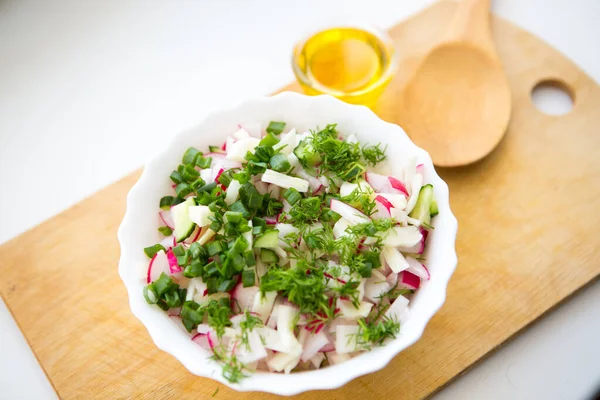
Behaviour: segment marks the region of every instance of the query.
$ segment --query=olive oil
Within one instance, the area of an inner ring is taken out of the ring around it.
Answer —
[[[350,103],[373,106],[393,74],[395,65],[395,53],[390,39],[384,35],[367,30],[352,27],[339,27],[318,32],[300,44],[295,48],[293,60],[294,72],[307,94],[330,94]]]

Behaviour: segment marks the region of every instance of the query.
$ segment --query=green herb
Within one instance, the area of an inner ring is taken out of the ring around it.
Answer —
[[[152,246],[144,248],[144,252],[149,258],[153,258],[156,254],[157,253],[162,250],[163,252],[167,252],[166,251],[165,247],[160,244],[157,244]]]
[[[360,319],[357,321],[359,325],[359,330],[355,338],[358,347],[369,351],[373,346],[382,345],[386,339],[394,339],[400,330],[400,324],[398,321],[385,317],[384,319],[378,322],[368,322],[364,319]]]
[[[218,386],[214,392],[211,397],[214,397],[218,394],[219,390],[219,389]]]

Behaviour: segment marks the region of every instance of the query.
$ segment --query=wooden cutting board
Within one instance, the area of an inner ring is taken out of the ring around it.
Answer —
[[[458,251],[460,264],[449,285],[447,302],[430,323],[420,341],[396,357],[384,370],[358,379],[335,391],[303,393],[299,399],[383,399],[421,398],[431,394],[600,274],[600,156],[600,88],[569,60],[532,35],[494,16],[492,30],[513,92],[513,114],[508,133],[498,148],[485,160],[469,167],[439,171],[450,187],[452,208],[459,221]],[[125,290],[116,272],[119,254],[116,232],[124,212],[126,194],[139,176],[136,172],[2,246],[0,292],[61,399],[86,398],[118,399],[122,398],[207,399],[219,388],[216,399],[274,399],[274,395],[250,393],[239,394],[211,380],[192,376],[171,356],[156,349],[143,326],[131,315]],[[437,4],[390,30],[403,54],[400,73],[384,96],[379,112],[386,121],[398,122],[394,98],[414,64],[444,28],[455,5],[448,2]],[[576,103],[571,114],[559,117],[545,116],[534,107],[530,98],[532,87],[546,79],[561,81],[572,93]],[[299,90],[295,84],[285,89]]]

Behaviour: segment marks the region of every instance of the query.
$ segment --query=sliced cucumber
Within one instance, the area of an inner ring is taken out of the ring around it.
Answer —
[[[310,141],[305,139],[300,142],[293,151],[296,156],[304,166],[314,167],[315,166],[322,161],[319,153],[314,150]]]
[[[254,240],[254,248],[271,248],[278,247],[279,243],[278,235],[280,231],[276,230],[269,230]]]
[[[264,263],[275,263],[279,261],[279,257],[277,255],[274,251],[265,248],[261,248],[261,261]]]
[[[431,203],[430,212],[430,217],[432,218],[439,214],[439,211],[438,206],[436,201],[435,200]]]
[[[173,218],[174,224],[174,234],[177,242],[181,242],[190,236],[194,230],[196,224],[190,219],[189,212],[189,206],[196,206],[194,198],[190,197],[183,202],[171,208],[171,213]]]
[[[431,211],[434,201],[435,203],[433,186],[430,183],[421,187],[415,207],[413,209],[409,215],[411,217],[420,220],[424,224],[429,224],[431,220]],[[437,203],[434,208],[437,210]]]

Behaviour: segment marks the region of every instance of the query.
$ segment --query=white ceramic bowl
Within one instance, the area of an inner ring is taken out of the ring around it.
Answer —
[[[457,222],[450,209],[448,187],[435,171],[429,154],[416,146],[399,126],[382,121],[369,109],[363,106],[350,105],[330,96],[309,97],[295,93],[287,92],[273,96],[250,100],[232,108],[211,114],[195,128],[179,133],[160,155],[147,163],[139,180],[128,194],[126,213],[118,232],[121,249],[119,272],[128,292],[132,312],[145,325],[156,345],[162,350],[174,356],[193,374],[214,379],[236,390],[243,391],[262,391],[283,395],[291,395],[310,390],[338,388],[355,378],[381,369],[396,355],[419,339],[427,323],[445,301],[446,287],[457,263],[455,248]],[[329,123],[337,123],[340,131],[346,134],[354,133],[362,143],[382,143],[387,145],[390,172],[399,169],[404,156],[416,155],[425,168],[425,182],[433,184],[440,214],[433,220],[435,229],[430,233],[425,257],[431,273],[431,280],[423,283],[411,302],[411,317],[402,327],[398,337],[382,347],[378,347],[344,363],[314,371],[285,374],[258,372],[236,384],[231,384],[222,377],[220,364],[208,359],[209,353],[193,342],[163,311],[146,303],[141,291],[146,283],[140,279],[140,266],[147,265],[148,261],[142,249],[159,241],[157,214],[159,199],[169,191],[171,183],[169,179],[170,172],[179,164],[181,156],[187,147],[194,146],[203,151],[210,144],[219,144],[241,124],[259,121],[266,123],[272,120],[283,121],[300,131],[324,126]]]

